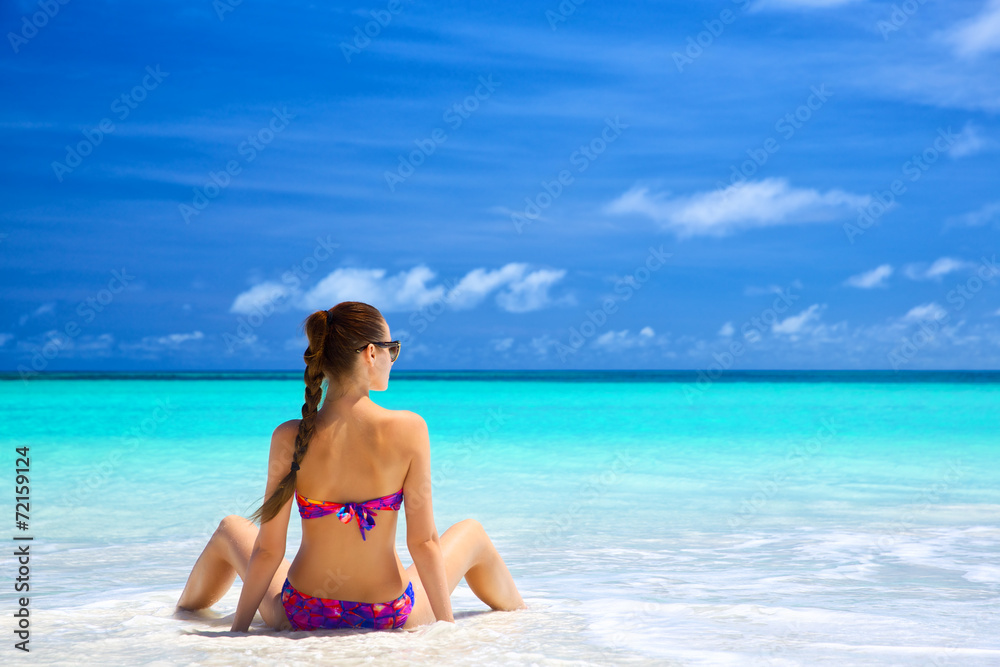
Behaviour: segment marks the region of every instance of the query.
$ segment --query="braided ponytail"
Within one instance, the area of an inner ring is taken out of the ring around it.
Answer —
[[[355,350],[368,342],[381,340],[385,334],[384,319],[377,309],[365,303],[348,301],[339,303],[329,311],[317,311],[308,316],[303,324],[309,343],[303,357],[306,364],[304,375],[305,385],[305,397],[290,469],[269,498],[249,517],[252,521],[264,523],[272,519],[294,494],[298,468],[308,449],[322,396],[322,380],[327,377],[332,385],[353,371],[357,358]]]

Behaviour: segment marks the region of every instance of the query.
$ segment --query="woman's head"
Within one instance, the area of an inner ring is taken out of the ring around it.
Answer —
[[[252,516],[251,520],[270,521],[291,497],[295,489],[296,471],[308,448],[322,396],[322,383],[325,378],[328,382],[328,400],[333,400],[355,389],[386,390],[393,354],[388,347],[374,344],[389,342],[389,328],[381,313],[374,306],[354,301],[344,301],[326,311],[316,311],[306,318],[303,325],[308,344],[303,356],[305,361],[305,400],[295,444],[291,468],[274,492]]]
[[[388,348],[375,345],[389,341],[389,327],[379,310],[371,305],[354,301],[344,301],[327,311],[316,311],[305,319],[304,326],[308,344],[304,357],[306,364],[307,405],[309,385],[317,386],[325,377],[329,382],[329,393],[334,397],[346,392],[352,385],[363,384],[367,389],[386,390],[392,355]]]

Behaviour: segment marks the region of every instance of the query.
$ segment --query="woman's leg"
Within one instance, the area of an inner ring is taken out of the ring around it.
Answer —
[[[449,592],[453,592],[460,580],[464,577],[470,588],[478,598],[493,609],[509,611],[526,607],[509,571],[481,524],[473,519],[466,519],[451,526],[440,536],[441,550],[444,559]],[[405,570],[414,584],[414,611],[403,627],[407,628],[434,622],[434,616],[420,580],[415,563]]]
[[[178,608],[189,610],[208,608],[220,600],[231,587],[237,574],[244,581],[253,547],[260,529],[254,523],[239,515],[229,515],[223,519],[196,562],[177,604]],[[271,581],[259,608],[262,617],[269,626],[276,629],[286,629],[290,627],[280,599],[280,592],[291,563],[283,558]]]

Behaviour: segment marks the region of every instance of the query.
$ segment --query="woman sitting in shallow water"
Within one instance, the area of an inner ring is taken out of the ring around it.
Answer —
[[[383,409],[369,399],[369,390],[386,390],[391,366],[401,351],[380,312],[371,305],[347,301],[305,319],[307,338],[303,419],[284,422],[273,431],[264,504],[250,518],[261,521],[259,530],[250,520],[235,515],[225,516],[195,564],[177,606],[190,611],[210,607],[228,591],[238,573],[243,585],[231,631],[246,632],[257,610],[271,628],[301,630],[345,627],[410,628],[439,621],[454,622],[449,596],[463,577],[479,599],[497,611],[527,608],[508,570],[480,523],[471,518],[454,524],[439,537],[433,520],[429,437],[426,422],[412,411]],[[301,545],[292,563],[284,558],[288,523],[294,498],[303,521]],[[394,546],[399,505],[406,509],[407,546],[414,564],[404,569]],[[329,382],[327,397],[319,408],[324,378]]]

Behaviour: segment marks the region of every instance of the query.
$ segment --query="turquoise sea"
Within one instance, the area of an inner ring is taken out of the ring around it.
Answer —
[[[430,426],[437,531],[469,516],[481,521],[511,571],[530,609],[492,613],[462,582],[452,597],[458,627],[428,626],[414,632],[275,633],[257,617],[250,636],[227,636],[241,582],[203,618],[176,618],[173,609],[191,567],[222,516],[251,513],[262,495],[270,435],[276,424],[299,416],[304,395],[301,373],[209,374],[80,374],[0,381],[0,423],[9,537],[31,535],[31,653],[13,651],[15,558],[1,559],[6,623],[3,663],[112,665],[355,664],[724,665],[999,665],[1000,644],[1000,373],[744,372],[718,378],[666,372],[392,373],[388,391],[370,393],[379,405],[418,412]],[[30,528],[23,532],[13,527],[15,448],[30,447]],[[401,513],[396,547],[406,566],[405,517]],[[293,520],[287,555],[294,555],[301,532]]]

